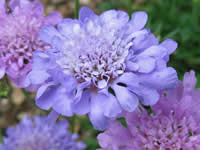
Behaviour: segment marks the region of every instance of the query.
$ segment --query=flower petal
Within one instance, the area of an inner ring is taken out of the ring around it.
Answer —
[[[100,15],[100,18],[102,23],[107,29],[112,31],[113,30],[117,30],[121,28],[128,22],[129,18],[129,17],[127,13],[123,11],[109,10],[110,11],[106,11]]]
[[[72,105],[72,110],[74,110],[73,112],[79,115],[83,115],[87,114],[90,110],[90,93],[87,89],[87,91],[84,91],[78,103],[74,104],[73,102]]]
[[[145,52],[140,53],[137,57],[141,57],[144,56],[142,57],[146,56],[158,58],[156,57],[161,58],[162,58],[168,54],[167,51],[167,49],[161,46],[155,45],[157,46],[152,46],[144,51]]]
[[[109,123],[109,118],[105,116],[104,115],[104,110],[106,99],[105,100],[105,95],[101,94],[96,94],[98,95],[93,95],[91,98],[91,109],[89,115],[90,120],[92,123],[95,129],[99,130],[103,130],[108,127]]]
[[[105,98],[106,100],[106,104],[104,108],[104,114],[106,117],[113,118],[118,117],[116,116],[122,112],[122,109],[117,99],[112,94],[108,93],[107,93]]]
[[[164,41],[159,45],[167,49],[168,50],[168,54],[172,54],[176,49],[178,46],[177,42],[173,41],[175,40],[168,39]]]
[[[51,25],[48,25],[44,27],[40,30],[39,35],[39,39],[47,43],[51,44],[52,40],[54,36],[59,36],[57,37],[62,36],[60,34],[56,29],[56,28]]]
[[[186,72],[186,74],[185,72],[183,81],[184,91],[185,93],[189,93],[193,91],[195,88],[195,86],[197,82],[197,80],[195,76],[195,72],[193,70],[189,72]]]
[[[97,138],[100,145],[104,150],[118,150],[117,146],[118,147],[122,147],[129,144],[132,138],[132,136],[129,130],[123,126],[121,124],[119,121],[113,121],[110,123],[110,127],[104,132],[100,134],[99,134]],[[110,136],[112,135],[121,135],[119,136]],[[117,149],[113,148],[116,147]]]
[[[63,19],[58,25],[57,27],[59,32],[64,36],[67,38],[72,37],[77,34],[80,35],[81,28],[80,26],[80,22],[77,20],[75,20],[67,18],[68,19]]]
[[[48,14],[49,15],[45,17],[44,20],[44,24],[46,25],[51,24],[49,25],[54,25],[54,26],[58,24],[62,19],[62,15],[57,11],[52,11],[52,12]]]
[[[50,59],[48,55],[42,52],[36,51],[34,52],[33,53],[33,57],[32,70],[43,70],[48,66]]]
[[[154,45],[158,45],[159,43],[159,39],[154,36],[156,35],[153,35],[149,30],[147,33],[136,37],[133,41],[133,44],[131,49],[135,52],[137,53],[141,51],[142,50],[146,49]]]
[[[25,85],[26,87],[30,85],[31,84],[40,84],[45,82],[50,76],[45,70],[34,70],[36,71],[31,71],[27,76],[25,80]]]
[[[48,82],[50,83],[44,84],[37,90],[36,97],[37,100],[40,96],[42,96],[44,92],[48,89],[48,87],[56,85],[52,82]]]
[[[6,68],[2,67],[0,69],[0,79],[4,77],[3,76],[5,75],[5,69]]]
[[[140,59],[139,57],[137,61],[136,59],[135,65],[136,63],[138,67],[137,71],[143,73],[150,73],[154,69],[156,64],[156,60],[154,58],[148,57],[140,57]]]
[[[37,100],[36,98],[36,103],[40,108],[48,110],[51,107],[53,107],[53,111],[54,110],[59,113],[65,116],[72,116],[73,114],[71,108],[72,97],[69,93],[66,88],[61,86],[56,86],[58,87],[49,87]]]
[[[144,105],[152,105],[156,104],[160,97],[160,96],[157,90],[155,89],[146,87],[139,84],[138,85],[136,84],[129,84],[127,85],[130,90],[138,96]]]
[[[126,64],[126,69],[129,71],[135,72],[138,71],[139,67],[140,66],[136,63],[131,61],[127,61]]]
[[[171,67],[167,67],[169,68],[166,68],[158,72],[154,72],[154,73],[147,75],[141,76],[140,75],[142,84],[147,86],[152,87],[156,89],[162,90],[166,89],[175,88],[177,83],[178,79],[177,75],[176,70],[175,70]]]
[[[13,11],[16,7],[20,7],[23,8],[28,5],[30,5],[31,2],[28,0],[10,0],[9,2],[9,6]]]
[[[6,10],[6,5],[5,0],[0,0],[0,12],[3,14],[5,14]]]
[[[44,8],[43,4],[39,1],[33,1],[31,4],[31,10],[36,17],[40,17],[43,16],[44,12]],[[29,10],[30,12],[30,9]]]
[[[43,86],[39,89],[39,92],[36,97],[36,104],[41,108],[47,110],[51,108],[49,107],[52,107],[57,100],[57,92],[59,89],[59,87],[51,88],[49,88],[50,85],[48,84]]]
[[[79,101],[82,96],[83,91],[86,87],[87,89],[90,84],[90,82],[84,82],[79,84],[78,84],[76,89],[77,91],[75,95],[75,99],[74,99],[76,104],[77,101],[78,103]],[[72,81],[73,81],[73,80],[72,79]]]
[[[87,19],[88,19],[92,16],[96,14],[89,8],[87,7],[81,7],[79,13],[79,20],[83,22]]]
[[[116,84],[112,86],[115,92],[117,98],[120,104],[123,109],[129,112],[133,112],[137,107],[139,102],[138,97],[127,89],[126,87],[120,86]]]
[[[118,78],[116,82],[117,83],[123,83],[127,85],[134,83],[134,84],[138,84],[139,82],[139,77],[135,74],[131,72],[127,72],[125,73]]]
[[[132,14],[131,24],[133,25],[135,31],[137,31],[141,29],[145,26],[146,22],[147,22],[148,16],[146,13],[147,12],[142,11],[138,11]]]
[[[62,93],[61,95],[57,96],[57,98],[56,102],[53,106],[53,110],[54,110],[59,113],[65,116],[72,116],[73,114],[71,104],[71,97],[69,95],[65,94]]]

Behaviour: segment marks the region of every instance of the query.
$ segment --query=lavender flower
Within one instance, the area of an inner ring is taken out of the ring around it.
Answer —
[[[77,138],[77,134],[75,134],[71,135],[67,129],[68,127],[68,122],[65,120],[61,120],[56,123],[49,118],[45,116],[41,116],[43,117],[33,117],[35,118],[26,117],[15,127],[9,127],[7,130],[7,137],[3,137],[3,140],[4,144],[0,144],[0,150],[82,150],[85,148],[85,144],[81,142],[74,142]]]
[[[199,112],[200,102],[199,98],[200,94],[200,89],[195,90],[196,79],[193,71],[189,72],[191,73],[186,73],[184,77],[184,81],[179,83],[176,89],[167,91],[165,92],[157,104],[153,106],[153,110],[156,114],[150,116],[143,110],[139,109],[132,113],[126,113],[125,117],[127,121],[127,128],[122,126],[120,122],[114,121],[111,124],[108,130],[98,136],[99,142],[103,150],[168,150],[196,150],[200,149],[200,129],[199,125],[200,121],[200,110]]]
[[[41,28],[45,25],[56,25],[62,18],[58,12],[54,11],[44,18],[44,9],[42,4],[38,1],[34,1],[32,2],[28,0],[10,0],[9,5],[10,13],[6,5],[4,0],[0,0],[0,78],[4,77],[5,72],[13,82],[19,87],[23,87],[25,78],[28,72],[30,72],[32,67],[32,52],[36,50],[40,51],[44,51],[51,46],[50,45],[38,39],[38,33]]]
[[[132,18],[129,22],[129,15],[122,11],[109,10],[98,16],[92,12],[89,8],[83,7],[80,11],[79,20],[65,19],[55,28],[52,26],[47,26],[42,29],[39,35],[40,39],[52,46],[52,48],[45,52],[34,52],[33,70],[29,74],[26,81],[26,86],[43,84],[38,90],[36,98],[36,102],[39,107],[46,110],[52,107],[56,111],[61,114],[67,116],[71,116],[75,113],[80,115],[89,114],[89,118],[96,129],[102,130],[107,127],[111,118],[115,118],[123,110],[130,112],[134,111],[138,105],[139,99],[146,105],[152,105],[156,103],[159,98],[158,90],[175,87],[177,79],[176,71],[172,68],[166,66],[169,56],[177,48],[177,43],[169,39],[159,44],[157,39],[148,29],[144,29],[147,20],[147,16],[145,12],[137,12],[133,13]]]

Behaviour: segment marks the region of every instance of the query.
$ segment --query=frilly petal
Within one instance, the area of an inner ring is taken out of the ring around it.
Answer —
[[[128,14],[127,13],[123,11],[110,10],[105,12],[100,15],[100,19],[103,25],[104,26],[109,30],[117,30],[121,28],[128,22],[129,18]]]
[[[44,27],[40,30],[39,35],[39,39],[47,43],[51,44],[53,37],[56,36],[60,37],[61,36],[59,32],[57,31],[55,27],[51,25],[48,25]]]
[[[129,130],[123,126],[122,126],[120,122],[116,121],[112,121],[110,124],[110,127],[104,132],[100,134],[99,134],[97,138],[100,145],[104,150],[118,150],[119,147],[124,147],[122,146],[128,144],[131,140],[131,135]],[[121,135],[119,136],[111,136],[113,135]]]
[[[138,58],[135,62],[129,61],[127,63],[127,69],[131,71],[137,71],[143,73],[148,73],[152,72],[155,67],[156,63],[156,60],[154,58],[145,56],[143,57]]]
[[[106,117],[113,118],[118,117],[116,116],[122,112],[122,109],[116,97],[111,94],[107,92],[108,93],[105,93],[106,104],[104,108],[104,114]]]
[[[4,68],[0,68],[0,79],[4,77],[5,73],[5,68],[3,67]]]
[[[78,103],[74,103],[73,101],[72,106],[72,108],[73,112],[79,115],[83,115],[87,114],[90,110],[91,105],[90,102],[90,93],[87,89],[86,91],[84,91]]]
[[[129,91],[126,87],[120,86],[116,84],[112,86],[115,92],[117,98],[120,104],[123,109],[129,112],[133,112],[137,107],[139,102],[138,97],[133,93]]]
[[[20,7],[23,8],[31,4],[32,3],[28,0],[10,0],[9,2],[9,6],[13,11],[16,7]]]
[[[65,19],[63,19],[57,26],[58,30],[61,34],[67,38],[72,37],[77,34],[79,35],[80,29],[81,31],[80,24],[78,21],[79,20],[75,20],[67,18]]]
[[[58,93],[59,87],[51,88],[51,84],[46,84],[42,86],[41,86],[38,91],[36,98],[36,105],[37,105],[41,108],[47,110],[51,108],[57,100],[57,96],[56,94]]]
[[[142,11],[138,11],[134,13],[133,12],[132,17],[131,22],[130,22],[133,27],[134,31],[137,31],[143,28],[147,22],[148,16],[146,12]]]
[[[87,7],[81,7],[79,13],[79,19],[82,23],[83,22],[88,19],[92,16],[96,14],[89,8]]]
[[[156,89],[146,86],[141,85],[143,84],[140,79],[140,77],[132,73],[126,73],[122,75],[117,82],[118,83],[122,83],[126,84],[127,88],[128,89],[137,95],[144,105],[154,105],[158,101],[160,96],[159,95],[159,94]]]
[[[160,71],[158,71],[148,75],[140,76],[141,80],[141,83],[146,86],[147,86],[160,90],[168,89],[173,88],[175,88],[177,84],[178,80],[178,78],[176,70],[171,67],[167,67],[169,68],[166,68]]]
[[[5,0],[0,0],[0,10],[1,14],[5,14],[6,12],[6,5]]]
[[[159,45],[163,47],[164,47],[168,50],[168,54],[172,54],[176,49],[178,46],[177,42],[173,40],[169,39],[168,39],[164,41]]]
[[[51,11],[53,12],[49,13],[47,17],[45,17],[44,22],[45,25],[54,25],[54,26],[61,22],[62,18],[62,15],[57,11]]]
[[[195,88],[195,86],[197,82],[197,80],[195,76],[195,72],[193,70],[189,72],[186,72],[186,74],[185,72],[183,81],[184,91],[185,93],[189,93],[193,91]]]
[[[104,115],[104,111],[103,107],[104,109],[106,102],[105,96],[102,94],[96,94],[98,95],[93,95],[91,98],[91,109],[89,115],[90,120],[93,125],[95,129],[99,130],[103,130],[108,127],[109,123],[109,118],[105,116]]]
[[[45,70],[33,70],[35,71],[31,71],[27,76],[25,82],[25,86],[27,87],[31,84],[36,84],[36,85],[44,83],[50,76]]]

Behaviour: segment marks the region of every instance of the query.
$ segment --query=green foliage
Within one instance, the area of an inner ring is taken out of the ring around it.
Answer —
[[[0,81],[0,98],[5,98],[9,97],[9,96],[11,92],[11,87],[10,87],[7,79],[5,78],[1,80]]]
[[[121,117],[121,118],[116,119],[119,121],[120,121],[121,124],[125,127],[127,127],[127,124],[125,118]]]
[[[78,119],[79,123],[81,130],[80,128],[80,133],[79,133],[81,136],[82,141],[84,141],[85,142],[87,146],[86,150],[94,150],[99,147],[98,144],[97,139],[96,139],[98,134],[100,133],[99,131],[95,130],[94,129],[88,118],[89,117],[82,117],[78,116],[77,121]]]

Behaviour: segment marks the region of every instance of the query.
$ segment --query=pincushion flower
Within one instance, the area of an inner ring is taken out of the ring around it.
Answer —
[[[0,149],[3,150],[82,150],[85,148],[85,144],[81,142],[77,142],[75,141],[79,135],[75,134],[71,135],[67,128],[68,128],[68,122],[65,120],[61,120],[56,123],[56,122],[52,121],[52,119],[45,116],[40,116],[42,117],[33,117],[35,118],[26,117],[15,127],[9,127],[7,130],[7,137],[3,137],[3,144],[0,144]]]
[[[58,24],[57,28],[51,26],[47,26],[40,30],[39,38],[53,47],[45,52],[34,52],[33,70],[29,74],[26,80],[26,86],[33,84],[43,84],[37,92],[36,103],[40,108],[45,109],[53,108],[57,112],[66,116],[71,116],[75,113],[81,115],[88,114],[94,128],[101,130],[107,127],[111,118],[115,118],[123,110],[130,112],[134,111],[138,104],[140,99],[144,105],[152,105],[156,103],[159,98],[158,90],[171,88],[175,87],[177,79],[176,71],[172,68],[166,66],[170,54],[177,48],[177,43],[169,39],[160,44],[157,39],[148,29],[144,29],[147,19],[147,14],[144,12],[134,12],[130,21],[128,14],[122,11],[110,10],[103,13],[99,16],[95,14],[89,8],[83,7],[80,11],[79,20],[65,19]]]
[[[145,110],[138,109],[132,113],[125,113],[125,117],[127,122],[127,127],[124,127],[121,123],[117,121],[113,121],[108,129],[103,133],[98,136],[99,142],[103,150],[168,150],[200,150],[200,129],[199,125],[200,121],[200,110],[199,112],[200,102],[199,98],[200,94],[200,89],[195,90],[196,79],[193,71],[189,72],[191,73],[186,73],[184,77],[184,81],[179,83],[176,89],[164,92],[158,103],[153,106],[154,115],[149,116]]]
[[[0,0],[0,59],[0,78],[4,77],[5,72],[13,82],[19,87],[23,87],[25,78],[28,72],[30,72],[32,67],[32,52],[36,50],[43,51],[51,46],[50,45],[38,39],[38,33],[41,28],[45,25],[56,25],[62,18],[59,12],[54,11],[50,13],[47,17],[44,17],[44,10],[43,6],[39,1],[19,0],[9,0],[9,8],[6,7],[5,0]]]

